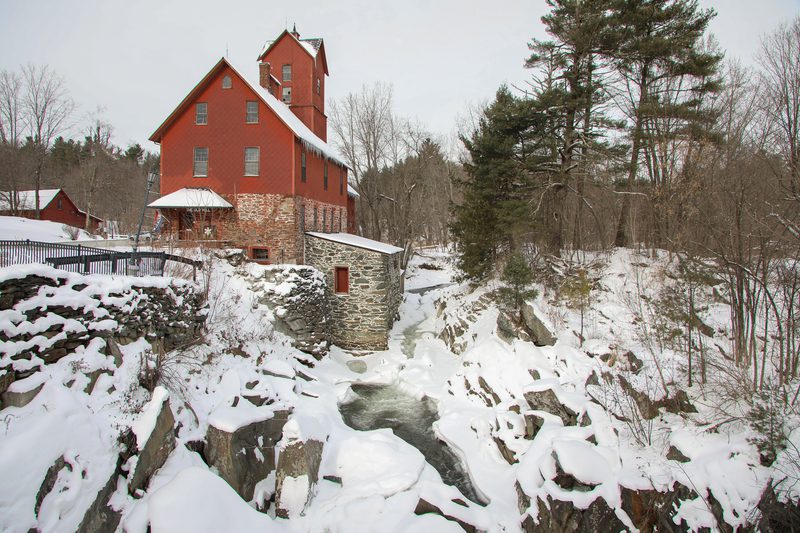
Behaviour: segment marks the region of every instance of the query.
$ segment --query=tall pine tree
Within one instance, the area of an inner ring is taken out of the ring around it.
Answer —
[[[455,207],[454,218],[451,229],[459,251],[458,266],[468,278],[480,279],[490,275],[499,256],[517,247],[525,233],[530,232],[532,225],[530,196],[533,185],[537,162],[541,157],[541,117],[529,100],[515,98],[506,87],[500,87],[494,102],[486,109],[478,127],[469,138],[461,138],[469,153],[470,160],[464,164],[468,176],[464,183],[464,200],[461,205]]]
[[[700,10],[697,0],[614,0],[613,15],[616,45],[611,54],[611,58],[627,89],[630,106],[630,154],[627,179],[628,188],[632,190],[639,172],[641,155],[650,153],[659,131],[658,121],[679,120],[685,124],[682,131],[673,131],[678,134],[689,132],[703,119],[699,96],[705,92],[717,90],[719,85],[713,78],[722,56],[704,51],[701,46],[704,33],[715,13],[712,9]],[[630,195],[625,193],[614,245],[625,246],[630,242],[628,227],[631,205]],[[656,167],[649,161],[650,179],[656,181]]]

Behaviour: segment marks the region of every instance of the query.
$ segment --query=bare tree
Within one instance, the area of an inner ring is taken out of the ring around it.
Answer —
[[[20,76],[14,72],[3,70],[0,74],[0,177],[5,189],[1,194],[8,197],[2,198],[12,213],[16,213],[18,200],[17,196],[19,176],[19,163],[18,150],[20,143],[20,133],[22,126],[22,103],[21,99],[22,83]]]
[[[379,240],[382,236],[382,229],[378,212],[381,199],[375,177],[382,168],[398,162],[402,154],[397,121],[392,113],[392,89],[390,85],[380,83],[370,86],[364,86],[359,94],[351,93],[331,105],[331,123],[335,144],[343,154],[353,173],[354,186],[359,194],[359,203],[362,231],[372,238]]]
[[[800,199],[800,131],[800,17],[796,17],[790,24],[783,24],[773,33],[763,39],[758,57],[762,65],[760,77],[762,90],[763,108],[769,121],[769,140],[774,150],[782,155],[785,166],[786,175],[783,181],[787,190],[795,200]]]
[[[69,118],[74,108],[74,103],[67,93],[63,79],[47,66],[39,66],[28,64],[22,68],[22,76],[24,80],[23,99],[23,119],[35,153],[35,206],[36,218],[40,217],[39,192],[41,185],[42,171],[48,150],[56,136],[67,128]]]

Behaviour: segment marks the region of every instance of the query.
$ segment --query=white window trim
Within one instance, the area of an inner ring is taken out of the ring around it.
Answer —
[[[246,124],[259,124],[259,107],[257,101],[246,101]],[[256,120],[250,120],[249,104],[255,104],[255,111],[254,115]]]
[[[195,125],[208,125],[208,106],[207,102],[197,102],[195,106]],[[201,105],[205,106],[205,112],[201,114],[199,111]],[[199,119],[201,116],[205,119],[201,123]]]
[[[244,156],[244,176],[260,176],[260,147],[245,147]],[[248,160],[248,150],[255,150],[256,156],[256,160]],[[252,164],[255,163],[255,173],[248,172],[248,164]]]
[[[193,177],[208,177],[209,150],[208,147],[194,147],[193,154]],[[198,150],[202,149],[206,150],[205,151],[205,161],[198,160]],[[205,168],[205,173],[198,173],[198,163],[204,164]]]

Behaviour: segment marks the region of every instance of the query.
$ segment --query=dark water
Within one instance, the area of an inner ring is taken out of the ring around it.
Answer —
[[[471,501],[481,504],[485,503],[476,492],[460,460],[433,432],[432,425],[437,419],[436,408],[429,399],[419,400],[401,391],[397,387],[388,385],[365,385],[353,384],[352,389],[358,397],[355,401],[340,405],[339,409],[346,424],[355,429],[364,431],[385,428],[393,429],[394,434],[419,450],[425,458],[439,473],[445,483],[456,487]]]

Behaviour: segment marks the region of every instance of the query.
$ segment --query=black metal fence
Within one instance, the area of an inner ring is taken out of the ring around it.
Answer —
[[[73,272],[112,275],[112,274],[150,276],[162,276],[167,262],[171,261],[191,266],[193,280],[196,276],[196,270],[202,262],[163,252],[120,252],[80,245],[57,243],[48,243],[26,240],[0,240],[0,267],[30,263],[49,264],[61,269]]]

